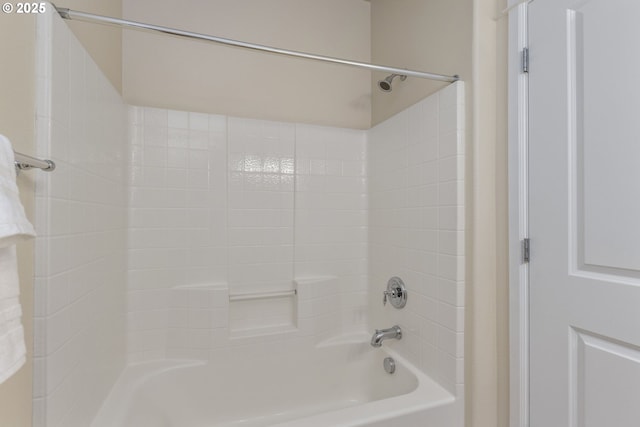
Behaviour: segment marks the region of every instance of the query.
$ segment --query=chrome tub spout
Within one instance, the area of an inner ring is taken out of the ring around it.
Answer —
[[[402,339],[402,333],[401,328],[397,325],[387,329],[376,329],[372,337],[371,342],[372,347],[381,347],[383,341],[387,339]]]

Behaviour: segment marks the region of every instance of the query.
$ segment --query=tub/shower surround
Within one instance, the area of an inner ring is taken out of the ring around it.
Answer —
[[[399,425],[421,427],[427,422],[448,427],[453,425],[460,408],[455,396],[385,344],[381,349],[370,346],[370,335],[364,332],[339,334],[325,320],[340,314],[332,305],[340,284],[336,277],[315,277],[294,281],[296,314],[293,327],[265,334],[254,328],[252,335],[236,335],[227,327],[210,334],[220,340],[199,360],[193,358],[165,359],[130,364],[122,374],[90,427],[152,426],[157,427],[229,427],[233,426],[258,427],[274,426],[291,427],[342,427],[368,426],[391,427]],[[188,292],[186,299],[196,304],[183,310],[200,312],[208,302],[214,310],[230,310],[228,287],[224,284],[183,286],[178,292]],[[392,375],[383,370],[383,359],[389,355],[395,358],[397,369]],[[178,336],[189,337],[190,331],[186,329],[178,332]]]
[[[374,128],[366,135],[370,150],[367,163],[359,167],[369,168],[369,243],[370,275],[369,309],[373,316],[367,327],[369,334],[362,334],[349,344],[344,338],[350,322],[344,315],[357,316],[358,310],[347,311],[349,293],[344,292],[345,279],[338,276],[310,277],[293,280],[292,321],[282,323],[281,333],[255,328],[247,334],[239,336],[226,324],[218,330],[207,354],[201,352],[200,364],[186,366],[181,362],[153,363],[130,366],[97,420],[119,420],[110,425],[119,426],[125,420],[143,420],[150,416],[157,425],[171,427],[179,423],[256,426],[278,425],[295,427],[328,426],[425,426],[461,427],[464,422],[463,348],[464,266],[464,177],[463,83],[456,83]],[[189,399],[191,411],[185,412],[183,406],[172,406],[173,397],[161,391],[168,382],[185,389],[198,389],[208,396],[222,395],[223,408],[198,402],[196,395]],[[409,291],[407,306],[402,310],[382,306],[382,292],[389,276],[403,276]],[[310,217],[326,230],[330,230],[321,214],[332,215],[330,210],[314,215],[314,208],[322,209],[322,200],[313,204],[313,196],[328,197],[321,182],[295,175],[303,184],[316,191],[305,199]],[[369,344],[372,329],[387,327],[397,323],[403,328],[403,340],[385,342],[382,349],[374,349]],[[213,378],[219,366],[227,366],[232,374],[242,354],[261,354],[259,359],[249,356],[250,369],[237,369],[249,375],[227,377],[221,373],[214,377],[225,385],[219,387],[201,378]],[[294,258],[310,221],[299,213],[297,198],[294,203],[296,212]],[[400,361],[400,376],[389,376],[381,369],[383,356],[390,353]],[[342,202],[361,209],[356,193],[340,194]],[[305,265],[307,272],[318,274],[328,270],[319,261]],[[317,345],[324,340],[344,343],[328,348]],[[269,306],[256,301],[255,312]],[[279,284],[278,289],[292,289],[290,283]],[[231,310],[231,303],[220,300],[220,304]],[[120,389],[132,389],[131,394],[120,394]],[[355,321],[355,330],[362,330],[362,323]],[[127,405],[124,397],[140,405]],[[298,197],[301,188],[297,186],[293,197]],[[289,383],[287,378],[307,380]],[[278,393],[273,392],[272,384],[278,384]]]
[[[403,340],[390,344],[413,363],[461,399],[464,395],[464,336],[465,244],[465,177],[464,82],[456,82],[403,111],[370,130],[368,137],[369,199],[369,291],[370,322],[377,328],[400,324],[403,328]],[[406,307],[400,311],[380,303],[387,281],[391,276],[400,276],[406,284],[409,296]]]
[[[462,340],[463,272],[456,268],[463,256],[460,176],[462,85],[458,82],[370,131],[263,121],[143,107],[126,107],[61,19],[49,11],[39,18],[39,42],[49,46],[40,83],[55,89],[37,102],[53,107],[54,118],[39,129],[39,155],[53,158],[60,166],[53,175],[40,174],[36,227],[43,235],[36,249],[37,313],[34,427],[87,427],[113,383],[117,383],[96,421],[133,413],[116,404],[122,385],[134,385],[136,402],[156,404],[171,391],[152,394],[168,377],[186,386],[223,366],[234,366],[237,354],[253,354],[256,367],[285,354],[299,377],[314,382],[313,365],[303,362],[321,357],[329,362],[319,372],[344,394],[326,393],[330,386],[319,381],[316,388],[295,386],[299,406],[310,410],[276,422],[304,426],[321,425],[376,426],[461,426],[463,418],[462,389]],[[382,290],[389,275],[402,276],[410,291],[406,310],[382,307]],[[251,310],[235,310],[233,295],[293,290],[282,305],[269,298],[253,300]],[[384,343],[381,350],[369,346],[372,330],[397,324],[403,328],[403,340]],[[386,351],[396,356],[400,366],[397,376],[386,377],[379,362]],[[222,396],[235,382],[198,385]],[[379,190],[399,203],[393,211],[381,209]],[[241,409],[255,415],[283,410],[277,401],[272,408]],[[129,141],[106,141],[129,126]],[[394,386],[383,382],[393,378],[415,378]],[[410,203],[415,190],[422,191],[419,207]],[[79,116],[64,105],[81,105]],[[433,143],[443,156],[432,160]],[[74,250],[54,250],[59,242]],[[258,383],[255,388],[271,391],[268,384]],[[335,385],[336,375],[350,380]],[[68,85],[72,78],[87,85]],[[90,382],[99,377],[99,390]],[[436,201],[425,196],[435,191]],[[331,341],[335,346],[317,346]]]

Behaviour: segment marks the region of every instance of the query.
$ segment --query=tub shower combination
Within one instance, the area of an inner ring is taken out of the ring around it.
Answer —
[[[302,348],[294,352],[254,348],[249,351],[232,351],[228,358],[214,363],[181,361],[161,361],[132,365],[124,371],[91,427],[135,426],[184,427],[225,426],[263,426],[318,427],[357,426],[442,425],[439,420],[451,419],[454,396],[395,352],[385,349],[372,351],[364,336],[354,335],[340,342],[321,344],[311,350]],[[392,374],[385,372],[383,360],[393,358],[395,369]],[[256,360],[254,352],[261,352],[263,356]]]
[[[394,351],[382,345],[384,341],[402,339],[402,328],[395,324],[392,328],[376,330],[371,337],[361,333],[337,336],[315,344],[306,340],[285,344],[277,341],[229,348],[224,351],[224,356],[207,361],[164,360],[133,364],[124,370],[91,427],[136,426],[182,427],[226,426],[284,426],[295,427],[433,425],[454,419],[455,396]],[[313,286],[330,286],[331,277],[319,281],[311,280],[297,283],[302,295],[314,293]],[[399,295],[385,290],[394,305],[399,307],[408,300],[405,287]]]
[[[56,171],[36,176],[36,329],[34,387],[34,427],[211,427],[215,426],[350,427],[462,427],[464,418],[463,352],[464,272],[464,85],[458,78],[289,51],[62,9],[51,7],[38,18],[37,155],[55,160]],[[62,18],[106,22],[254,49],[392,73],[378,83],[385,92],[409,78],[431,78],[452,84],[367,131],[264,121],[126,105],[69,29]],[[304,165],[323,164],[322,184]]]

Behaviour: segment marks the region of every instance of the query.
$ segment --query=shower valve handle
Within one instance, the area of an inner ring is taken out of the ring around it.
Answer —
[[[391,289],[393,290],[387,290],[383,291],[383,305],[387,306],[386,305],[388,297],[392,299],[396,297],[397,294],[396,289]]]
[[[387,284],[387,289],[383,293],[383,306],[386,306],[387,300],[389,300],[392,306],[398,309],[402,308],[406,305],[407,297],[407,291],[405,286],[402,280],[398,277],[392,277]]]

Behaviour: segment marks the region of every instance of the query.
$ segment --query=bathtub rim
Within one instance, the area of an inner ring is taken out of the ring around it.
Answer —
[[[416,378],[417,386],[410,392],[386,398],[369,401],[349,407],[331,410],[270,425],[274,427],[345,427],[363,426],[368,424],[392,419],[421,411],[452,404],[456,401],[456,397],[392,348],[384,344],[382,348],[370,349],[374,352],[384,352],[385,356],[393,357],[398,365],[403,366]],[[151,378],[169,372],[182,369],[209,365],[210,360],[176,359],[163,359],[129,364],[120,375],[89,427],[123,427],[129,408],[126,402],[131,402],[133,394]],[[334,337],[317,344],[315,348],[322,348],[355,345],[363,345],[363,337],[368,344],[368,335],[363,332]]]

